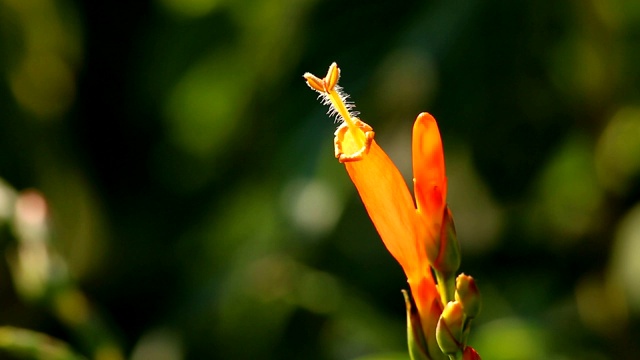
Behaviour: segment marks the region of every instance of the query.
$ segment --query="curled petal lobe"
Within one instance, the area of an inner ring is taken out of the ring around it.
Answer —
[[[339,160],[342,163],[361,160],[363,156],[368,153],[375,134],[369,125],[356,118],[354,118],[355,127],[350,127],[345,123],[341,124],[335,132],[334,145],[335,155]],[[357,141],[364,138],[364,142]]]

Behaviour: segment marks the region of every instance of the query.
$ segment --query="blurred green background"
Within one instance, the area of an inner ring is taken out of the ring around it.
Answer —
[[[119,2],[53,0],[0,0],[0,250],[0,327],[0,345],[16,355],[21,343],[12,331],[21,328],[52,335],[89,359],[406,359],[404,303],[399,289],[406,288],[405,276],[383,246],[343,168],[333,157],[333,122],[301,77],[306,70],[322,77],[333,60],[343,69],[341,83],[394,161],[410,180],[410,135],[416,114],[429,110],[438,120],[444,141],[452,209],[463,251],[462,271],[475,277],[483,294],[484,310],[473,327],[470,342],[485,359],[636,359],[640,349],[640,25],[640,4],[637,0],[535,1],[468,1],[162,0]]]

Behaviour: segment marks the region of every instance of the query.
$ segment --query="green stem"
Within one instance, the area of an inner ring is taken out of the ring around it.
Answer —
[[[453,301],[455,298],[454,294],[455,294],[455,276],[449,276],[439,271],[435,270],[436,277],[437,283],[438,291],[440,295],[443,306],[445,306],[449,301]]]
[[[465,316],[465,319],[463,325],[463,329],[461,341],[461,348],[463,349],[466,347],[468,338],[469,336],[471,323],[472,319],[468,317]]]

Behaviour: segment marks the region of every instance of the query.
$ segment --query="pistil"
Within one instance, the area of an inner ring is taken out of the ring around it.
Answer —
[[[365,146],[366,142],[366,136],[364,132],[356,123],[355,119],[351,114],[344,100],[347,97],[341,93],[340,89],[337,85],[340,75],[340,71],[335,61],[330,67],[325,78],[321,79],[310,73],[306,73],[303,75],[310,87],[320,93],[326,101],[347,125],[352,138],[356,147],[361,148]]]

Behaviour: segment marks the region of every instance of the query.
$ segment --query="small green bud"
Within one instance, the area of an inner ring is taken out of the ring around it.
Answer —
[[[455,300],[461,304],[465,314],[470,318],[474,318],[479,314],[481,306],[481,298],[479,290],[474,279],[470,276],[463,273],[456,278],[456,285]]]
[[[459,268],[461,261],[461,255],[454,222],[450,209],[446,206],[443,216],[440,237],[439,253],[433,265],[436,270],[444,274],[449,274],[453,277]]]
[[[448,355],[457,353],[460,349],[465,315],[462,307],[460,303],[456,301],[450,301],[445,307],[441,315],[436,328],[436,339],[442,352]]]

